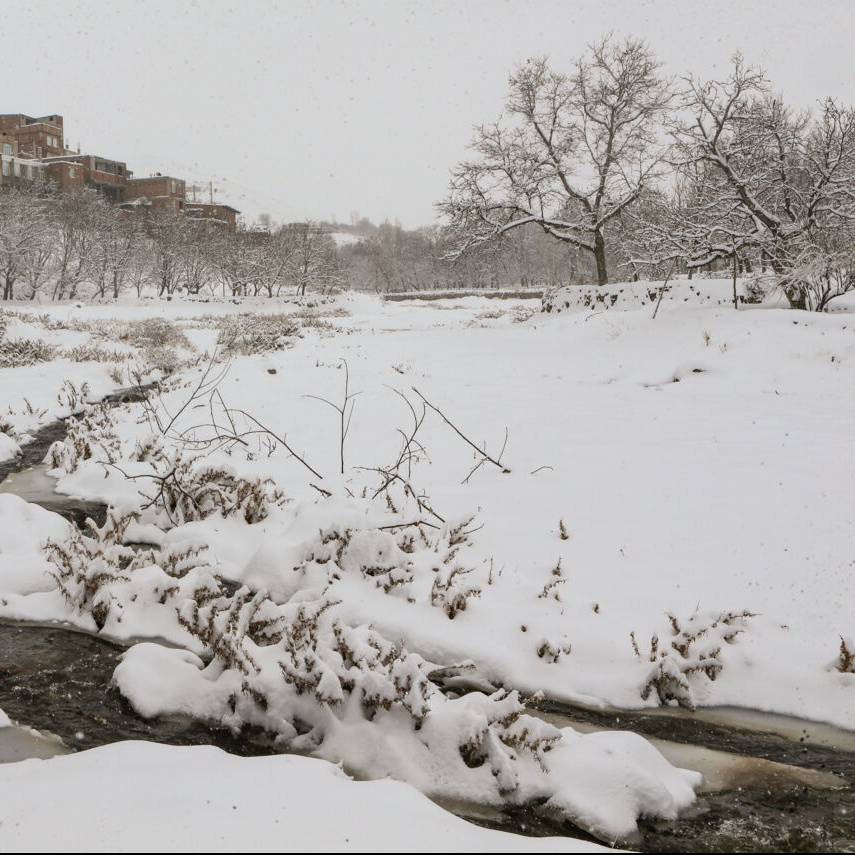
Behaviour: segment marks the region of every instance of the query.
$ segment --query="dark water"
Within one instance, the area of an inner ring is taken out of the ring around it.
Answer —
[[[234,738],[229,732],[215,730],[189,720],[165,719],[147,721],[137,716],[111,683],[112,674],[121,657],[122,650],[95,637],[63,628],[0,622],[0,707],[13,721],[60,736],[69,748],[85,749],[123,740],[138,739],[178,745],[216,745],[232,753],[247,756],[270,752],[254,739]]]
[[[0,462],[0,484],[10,475],[24,472],[42,463],[51,445],[66,436],[68,419],[60,419],[44,426],[32,434],[32,440],[21,447],[21,453],[14,458]],[[58,494],[50,496],[39,496],[38,504],[64,517],[79,527],[85,525],[86,519],[91,518],[99,525],[104,523],[107,508],[101,503],[83,501]],[[142,401],[155,384],[119,389],[103,398],[102,402],[112,406],[118,406]]]
[[[621,727],[646,733],[666,727],[669,740],[683,737],[692,742],[821,770],[834,770],[847,784],[836,790],[815,789],[785,780],[774,786],[745,787],[721,793],[702,794],[694,807],[677,822],[642,821],[640,839],[628,842],[631,847],[648,852],[854,852],[855,844],[855,755],[817,746],[799,745],[773,734],[758,734],[678,720],[640,714],[621,715]],[[259,733],[237,736],[190,721],[173,719],[142,720],[111,686],[112,674],[122,650],[97,638],[60,627],[0,624],[0,707],[15,721],[60,736],[70,748],[83,749],[127,739],[142,739],[177,745],[212,744],[243,757],[271,752]],[[579,829],[538,816],[536,810],[526,809],[477,817],[462,809],[461,814],[479,824],[534,836],[561,835],[588,837]],[[592,714],[564,709],[580,719]]]

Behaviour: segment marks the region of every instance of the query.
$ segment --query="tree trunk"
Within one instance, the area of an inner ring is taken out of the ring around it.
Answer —
[[[735,251],[732,256],[732,277],[733,299],[734,308],[738,310],[737,283],[737,277],[739,266],[738,256]]]
[[[605,241],[601,232],[597,231],[594,235],[594,253],[597,269],[597,278],[599,286],[603,286],[608,284],[608,277],[606,259]]]

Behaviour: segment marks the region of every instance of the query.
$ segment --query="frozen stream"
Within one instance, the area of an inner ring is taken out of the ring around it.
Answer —
[[[571,726],[579,730],[624,729],[647,735],[674,764],[703,772],[706,781],[696,805],[677,822],[643,822],[640,838],[630,844],[642,851],[738,852],[742,851],[855,852],[855,735],[829,726],[746,710],[706,709],[693,714],[673,709],[630,711],[570,708],[545,702],[534,712],[559,726]],[[262,734],[246,734],[239,738],[190,721],[176,719],[145,721],[136,716],[110,684],[121,650],[103,640],[64,627],[0,623],[0,707],[18,726],[0,727],[0,762],[12,762],[29,757],[46,757],[126,739],[143,739],[179,745],[212,744],[239,755],[257,755],[272,751]],[[40,462],[48,446],[65,432],[61,421],[42,429],[21,458],[0,465],[0,492],[14,492],[80,524],[86,516],[101,517],[104,507],[57,495]],[[445,806],[476,823],[534,835],[581,834],[578,830],[545,820],[531,811],[501,813],[469,805]]]

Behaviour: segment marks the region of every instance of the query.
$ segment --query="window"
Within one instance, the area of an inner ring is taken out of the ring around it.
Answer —
[[[8,177],[10,176],[10,165],[9,161],[5,160],[2,163],[2,172],[3,176]]]
[[[12,150],[12,145],[9,143],[4,143],[3,148],[3,154],[8,155],[12,155],[13,151]]]

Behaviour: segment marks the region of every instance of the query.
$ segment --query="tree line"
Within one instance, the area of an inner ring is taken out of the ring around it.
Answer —
[[[347,287],[375,291],[553,286],[688,274],[704,269],[751,275],[754,289],[780,288],[795,308],[824,309],[834,297],[855,287],[855,110],[828,97],[807,111],[785,104],[763,71],[735,55],[727,74],[718,79],[669,78],[645,42],[605,37],[564,70],[543,57],[528,60],[511,73],[503,115],[475,128],[470,157],[455,167],[435,225],[413,230],[356,219],[349,225],[301,223],[276,226],[265,216],[259,226],[231,232],[212,223],[163,212],[132,213],[111,206],[93,190],[62,194],[43,184],[0,192],[0,289],[3,299],[69,299],[143,293],[274,297]],[[353,238],[338,245],[331,233],[343,230]]]
[[[650,48],[639,40],[605,37],[567,70],[558,70],[545,58],[528,60],[511,75],[504,112],[498,120],[476,127],[469,158],[454,169],[448,195],[439,206],[456,241],[453,252],[461,257],[476,248],[503,240],[518,230],[534,228],[587,257],[601,286],[608,283],[617,269],[622,279],[719,266],[735,272],[767,272],[766,282],[782,289],[793,307],[823,309],[832,298],[855,287],[855,110],[826,97],[815,110],[798,110],[784,103],[763,71],[734,56],[728,74],[720,79],[666,78]]]
[[[34,183],[0,192],[0,291],[3,300],[59,300],[85,298],[116,298],[128,292],[140,296],[146,291],[167,298],[179,293],[191,295],[264,296],[303,295],[310,289],[324,292],[347,283],[333,238],[312,223],[298,223],[265,230],[228,230],[218,223],[193,219],[179,213],[153,210],[143,213],[117,208],[92,189],[63,193],[48,185]]]

